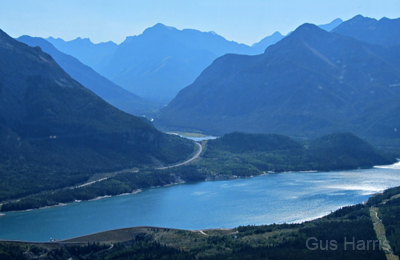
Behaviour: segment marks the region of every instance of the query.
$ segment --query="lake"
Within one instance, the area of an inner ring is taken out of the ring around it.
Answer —
[[[327,214],[343,206],[357,204],[367,200],[370,195],[391,187],[400,186],[400,163],[390,166],[363,170],[328,172],[295,172],[265,175],[247,179],[241,179],[229,181],[219,181],[185,184],[144,190],[140,193],[85,202],[73,203],[63,206],[23,212],[11,212],[0,216],[0,239],[35,241],[49,241],[50,238],[65,239],[111,229],[143,225],[187,229],[228,228],[236,227],[240,225],[255,225],[290,222],[300,222],[313,219]]]
[[[195,137],[185,136],[177,134],[179,136],[183,138],[184,138],[198,142],[200,142],[206,140],[213,140],[219,138],[216,136],[203,136]]]

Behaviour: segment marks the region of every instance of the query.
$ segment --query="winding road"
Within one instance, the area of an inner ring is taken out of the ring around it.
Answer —
[[[171,168],[181,166],[185,164],[187,164],[199,157],[202,151],[202,145],[199,143],[195,142],[195,143],[198,147],[198,150],[194,156],[184,162],[168,166],[155,168],[155,169],[159,169],[159,170]],[[85,183],[84,184],[72,187],[70,187],[71,189],[80,188],[82,187],[91,185],[95,183],[103,181],[108,179],[113,176],[109,176],[111,177],[108,177],[93,181]],[[124,170],[114,173],[116,174],[120,172],[123,172]],[[136,171],[137,173],[137,170]]]
[[[156,168],[157,169],[166,169],[176,167],[189,163],[197,158],[198,158],[202,151],[202,145],[199,143],[195,142],[195,143],[199,148],[197,152],[193,157],[188,160],[184,162],[169,166]]]

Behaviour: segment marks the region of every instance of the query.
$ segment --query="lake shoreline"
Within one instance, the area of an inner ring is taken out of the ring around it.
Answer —
[[[227,175],[220,174],[208,176],[202,181],[198,182],[221,181],[226,181],[252,178],[270,174],[281,174],[297,172],[302,173],[316,173],[324,171],[309,170],[307,171],[297,171],[275,172],[271,171],[265,172],[265,171],[260,174],[256,175],[247,176]],[[80,202],[93,201],[108,198],[125,195],[129,195],[136,194],[142,191],[142,187],[138,189],[131,192],[133,193],[124,193],[113,195],[109,195],[99,196],[91,199],[75,201],[64,203],[59,203],[55,205],[46,206],[38,208],[31,208],[29,209],[0,212],[0,217],[3,216],[9,212],[25,212],[35,210],[39,210],[54,207],[65,206],[76,202]],[[395,167],[400,169],[400,161],[392,164],[386,165],[380,165],[374,166],[365,169],[375,169],[373,168],[384,169],[391,168]],[[190,183],[183,180],[179,180],[175,182],[159,186],[153,186],[147,189],[149,189],[168,187],[183,184]],[[356,169],[349,169],[345,171],[361,170],[361,168]],[[328,172],[344,171],[342,170],[334,170]]]
[[[207,232],[218,231],[227,231],[237,229],[239,226],[228,228],[215,228],[193,229],[175,228],[146,225],[147,226],[136,226],[119,228],[90,233],[74,237],[64,239],[48,241],[38,241],[16,240],[12,240],[0,239],[0,242],[11,243],[18,243],[39,245],[42,244],[85,244],[94,239],[89,239],[92,237],[96,237],[99,235],[104,234],[110,238],[115,237],[115,233],[122,231],[142,229],[146,229],[169,230],[181,231],[194,232],[198,232],[202,233],[203,231]],[[304,223],[309,222],[323,218],[344,207],[348,206],[352,206],[360,204],[359,202],[358,204],[346,205],[339,207],[331,212],[326,214],[322,214],[314,217],[303,219],[298,221],[280,222],[268,224],[264,224],[256,225],[255,226],[291,224],[300,224]],[[104,241],[95,241],[98,242],[105,242],[111,239],[107,239]],[[375,196],[381,193],[377,193],[375,194],[371,194],[371,196]]]
[[[226,180],[190,183],[162,189],[144,189],[136,196],[124,196],[129,194],[121,194],[109,200],[98,199],[83,204],[77,203],[68,207],[60,207],[43,211],[35,210],[28,212],[12,212],[5,218],[0,218],[0,227],[3,231],[2,240],[48,241],[49,236],[65,240],[72,237],[121,228],[140,226],[166,227],[187,230],[197,230],[225,228],[232,228],[249,225],[262,225],[290,223],[297,224],[317,219],[343,207],[360,204],[374,194],[384,189],[400,185],[399,169],[381,169],[377,169],[333,172],[269,174],[265,172],[256,179],[249,177],[237,179],[234,183]],[[65,224],[65,217],[71,223],[65,228],[59,228]],[[35,220],[46,221],[39,225],[35,225]]]

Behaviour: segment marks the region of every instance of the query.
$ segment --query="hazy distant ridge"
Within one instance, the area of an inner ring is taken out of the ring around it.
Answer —
[[[50,37],[45,39],[53,44],[57,49],[64,53],[71,55],[79,60],[83,63],[93,68],[94,70],[99,71],[109,60],[115,51],[118,47],[118,45],[111,41],[104,43],[95,44],[90,41],[90,39],[86,38],[83,39],[79,37],[74,40],[65,42],[63,39]]]
[[[349,20],[344,22],[334,29],[332,32],[343,35],[351,37],[359,40],[371,43],[376,44],[391,46],[400,45],[400,18],[394,19],[383,18],[379,20],[358,15],[353,18]]]
[[[125,41],[118,46],[111,42],[98,44],[94,44],[88,39],[78,38],[72,41],[66,42],[61,39],[48,38],[47,40],[54,44],[58,49],[77,58],[111,80],[128,90],[142,97],[166,104],[182,89],[192,83],[206,67],[210,65],[216,58],[228,53],[254,55],[263,53],[267,47],[280,41],[284,36],[277,32],[250,46],[227,40],[214,32],[203,32],[193,29],[187,29],[181,30],[158,23],[152,27],[148,28],[140,35],[127,37]],[[341,22],[340,18],[326,25],[320,25],[327,30],[337,26]]]
[[[106,101],[116,107],[126,112],[137,115],[141,115],[146,111],[150,109],[151,105],[145,100],[115,84],[106,78],[100,75],[91,68],[78,60],[72,56],[65,54],[58,50],[49,42],[41,38],[26,36],[20,36],[18,40],[33,47],[38,46],[45,52],[51,55],[60,66],[71,76],[80,83],[98,95]]]
[[[124,42],[120,44],[109,62],[100,72],[107,77],[123,87],[145,98],[167,102],[173,98],[181,89],[192,83],[195,79],[205,68],[211,64],[214,59],[226,53],[234,53],[253,54],[257,53],[251,47],[233,42],[228,41],[222,37],[213,32],[202,32],[190,29],[181,30],[161,24],[158,24],[145,30],[142,35],[127,37]]]

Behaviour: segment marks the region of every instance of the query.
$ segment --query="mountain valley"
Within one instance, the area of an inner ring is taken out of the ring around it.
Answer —
[[[396,112],[397,98],[400,93],[400,66],[399,61],[400,50],[397,46],[389,47],[370,44],[323,30],[314,25],[305,24],[276,44],[267,48],[264,54],[252,56],[230,54],[220,57],[199,76],[194,83],[184,89],[164,108],[160,112],[154,124],[170,131],[182,130],[217,135],[237,131],[260,133],[279,133],[298,138],[313,138],[330,133],[348,131],[378,143],[385,143],[398,140],[399,119]]]

